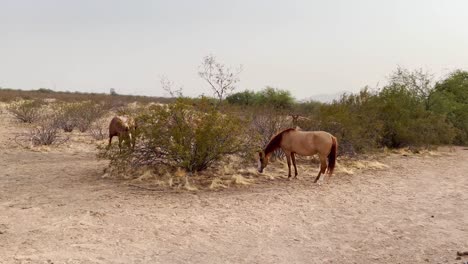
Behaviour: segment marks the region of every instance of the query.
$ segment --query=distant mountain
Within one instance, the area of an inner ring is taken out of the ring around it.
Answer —
[[[340,98],[343,93],[352,93],[348,91],[340,91],[342,92],[338,92],[329,94],[317,94],[309,97],[302,101],[311,101],[309,100],[317,101],[325,103],[330,103],[334,100],[336,99],[340,99]]]

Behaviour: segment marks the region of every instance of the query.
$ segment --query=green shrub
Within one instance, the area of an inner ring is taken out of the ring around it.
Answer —
[[[206,100],[201,100],[195,105],[184,99],[179,99],[176,103],[165,106],[153,106],[146,112],[137,117],[137,122],[140,124],[136,147],[133,151],[118,155],[110,154],[116,167],[122,165],[138,167],[143,166],[156,166],[164,165],[174,168],[181,168],[189,172],[203,171],[228,155],[244,155],[252,148],[245,136],[248,132],[247,127],[242,120],[235,116],[221,113]]]
[[[448,123],[443,115],[439,115],[430,111],[426,110],[425,102],[421,100],[403,86],[393,85],[384,88],[380,93],[378,99],[378,109],[379,115],[384,125],[382,144],[389,147],[415,146],[446,143],[451,143],[454,136],[454,130],[451,124]]]
[[[456,133],[454,143],[466,145],[468,144],[468,72],[459,70],[452,73],[444,80],[436,84],[434,91],[430,96],[430,109],[434,112],[446,116],[456,129]]]

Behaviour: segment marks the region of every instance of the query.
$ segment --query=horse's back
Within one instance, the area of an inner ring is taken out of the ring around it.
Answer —
[[[333,142],[332,139],[333,136],[329,133],[324,131],[305,131],[295,130],[289,132],[285,137],[283,142],[282,147],[289,151],[302,155],[308,156],[309,155],[313,155],[317,153],[324,153],[329,152],[331,146]]]
[[[124,116],[116,116],[114,117],[113,117],[109,125],[109,132],[110,136],[114,135],[118,135],[119,133],[124,132],[127,128],[128,130],[128,118]]]

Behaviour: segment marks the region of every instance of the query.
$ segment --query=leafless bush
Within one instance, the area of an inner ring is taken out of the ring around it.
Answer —
[[[38,120],[38,125],[32,128],[26,133],[18,135],[15,140],[19,145],[23,146],[30,145],[35,146],[39,146],[58,145],[65,142],[69,139],[60,134],[60,129],[54,119],[54,116],[44,116],[39,122]]]
[[[213,55],[209,55],[204,58],[199,70],[199,76],[207,82],[210,86],[214,93],[214,96],[218,98],[220,102],[234,90],[236,86],[235,86],[239,81],[239,76],[242,70],[241,65],[238,69],[234,70],[228,67],[221,63],[217,62],[215,57]]]
[[[267,108],[256,111],[253,116],[251,126],[254,131],[259,135],[260,140],[259,144],[263,147],[267,145],[271,138],[279,132],[284,129],[289,128],[292,126],[291,122],[284,113],[277,112],[273,109]],[[273,158],[279,158],[283,156],[283,152],[280,150],[278,150],[273,153]]]
[[[28,101],[17,101],[10,104],[7,108],[8,111],[18,120],[25,123],[32,123],[36,121],[41,117],[42,111],[43,102],[38,100],[30,100]]]
[[[58,128],[52,125],[41,125],[31,129],[30,133],[30,137],[31,141],[34,146],[43,145],[51,145],[56,142],[59,137],[59,133]]]
[[[107,125],[103,121],[99,120],[99,121],[93,123],[89,129],[88,131],[91,136],[96,140],[101,140],[105,139],[109,137],[109,129]]]

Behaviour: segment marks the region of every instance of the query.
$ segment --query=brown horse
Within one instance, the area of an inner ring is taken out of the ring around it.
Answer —
[[[306,156],[310,156],[318,154],[320,159],[320,170],[314,182],[314,183],[318,181],[322,173],[327,173],[331,176],[335,167],[337,151],[337,139],[328,132],[320,131],[302,131],[296,128],[290,128],[280,132],[271,139],[264,150],[259,152],[259,159],[258,170],[261,174],[266,166],[267,166],[270,156],[276,149],[281,148],[284,152],[286,156],[289,170],[288,178],[291,178],[291,159],[294,166],[295,172],[294,179],[298,176],[296,165],[295,154]],[[327,163],[327,157],[328,159],[328,166]]]
[[[135,143],[136,123],[134,119],[130,117],[122,116],[115,116],[111,121],[109,127],[109,143],[108,147],[110,147],[114,136],[118,136],[119,144],[120,151],[122,147],[122,142],[124,141],[134,149]]]

